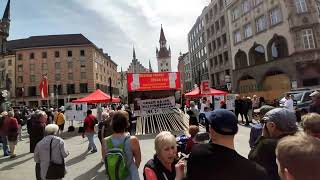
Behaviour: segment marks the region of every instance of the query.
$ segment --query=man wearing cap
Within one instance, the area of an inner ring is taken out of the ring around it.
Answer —
[[[250,160],[254,161],[264,167],[267,171],[270,177],[268,178],[271,180],[280,180],[278,173],[278,168],[276,162],[276,156],[275,151],[278,141],[282,138],[286,136],[295,134],[297,132],[296,117],[295,113],[285,108],[276,108],[266,113],[262,120],[264,121],[263,132],[262,130],[262,135],[256,142],[256,143],[250,152],[248,156]]]
[[[309,108],[309,112],[314,112],[320,114],[320,92],[316,91],[311,94],[310,95],[312,99],[312,103],[313,102],[310,106]]]
[[[257,139],[261,136],[263,127],[263,124],[261,120],[266,113],[271,110],[275,108],[275,107],[267,105],[265,105],[258,109],[255,109],[254,112],[255,113],[257,114],[260,122],[257,124],[252,125],[251,129],[250,134],[249,144],[251,148],[253,148]]]
[[[262,166],[248,160],[237,153],[234,147],[234,137],[238,130],[238,121],[235,115],[230,111],[223,109],[219,109],[205,114],[210,124],[210,136],[213,143],[205,144],[198,144],[193,147],[191,151],[187,165],[187,179],[194,180],[210,180],[214,179],[219,180],[263,180],[268,179],[266,172]],[[182,168],[176,167],[177,171]],[[179,171],[177,174],[181,174]]]

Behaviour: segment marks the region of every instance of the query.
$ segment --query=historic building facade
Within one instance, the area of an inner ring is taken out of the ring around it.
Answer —
[[[187,55],[188,57],[188,53],[183,53],[185,54],[180,53],[180,56],[178,58],[178,72],[180,72],[180,78],[181,88],[181,92],[184,93],[186,92],[187,88],[186,80],[188,79],[185,66],[186,60]]]
[[[171,52],[170,45],[168,49],[167,46],[167,41],[165,37],[165,35],[161,24],[160,36],[159,43],[160,45],[160,49],[156,48],[156,54],[158,65],[158,72],[170,72],[172,71],[171,66]]]
[[[227,0],[229,31],[231,38],[231,46],[233,69],[233,91],[246,95],[255,94],[263,96],[270,100],[274,99],[281,93],[289,90],[295,88],[320,85],[320,51],[319,46],[320,42],[319,5],[315,1],[305,0]]]
[[[128,73],[138,73],[149,72],[149,70],[143,66],[140,62],[136,57],[135,47],[134,49],[133,47],[133,58],[130,64],[128,69],[127,70]]]
[[[67,34],[65,35],[34,36],[24,39],[13,40],[8,42],[8,49],[14,52],[15,58],[15,65],[16,75],[15,80],[16,84],[15,93],[17,104],[24,104],[35,107],[43,105],[47,105],[48,100],[51,105],[60,106],[74,99],[83,97],[92,92],[96,89],[100,89],[108,93],[110,79],[113,95],[119,94],[117,87],[117,64],[113,61],[109,55],[105,53],[94,44],[81,34]],[[38,86],[43,77],[47,75],[49,88],[49,97],[46,99],[41,99]]]
[[[207,48],[209,64],[209,70],[211,86],[218,89],[222,89],[227,90],[227,85],[231,83],[232,71],[232,67],[231,54],[229,33],[228,24],[228,18],[225,4],[225,0],[212,0],[209,5],[205,8],[204,13],[205,29],[205,33]]]

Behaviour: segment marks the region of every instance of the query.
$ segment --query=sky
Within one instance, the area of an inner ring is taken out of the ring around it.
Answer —
[[[205,6],[209,4],[210,0],[11,0],[11,23],[9,40],[25,38],[32,36],[58,34],[72,34],[81,33],[111,56],[112,60],[118,64],[118,71],[122,66],[123,70],[127,70],[132,59],[132,48],[135,47],[137,59],[147,68],[150,60],[153,70],[157,70],[156,49],[159,45],[160,28],[162,24],[167,41],[167,45],[170,45],[172,54],[171,58],[173,71],[177,71],[178,58],[180,52],[184,53],[188,51],[187,35],[193,25]],[[0,12],[4,11],[7,0],[0,0]]]

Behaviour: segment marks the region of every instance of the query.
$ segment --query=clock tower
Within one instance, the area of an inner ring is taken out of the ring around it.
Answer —
[[[168,50],[166,42],[167,43],[162,26],[161,24],[160,39],[159,41],[160,45],[160,49],[156,48],[156,53],[158,64],[158,72],[171,72],[171,52],[170,45]]]

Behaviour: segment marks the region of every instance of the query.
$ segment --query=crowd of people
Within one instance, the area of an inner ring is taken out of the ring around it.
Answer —
[[[320,166],[320,115],[318,111],[320,107],[320,93],[315,91],[312,95],[313,102],[310,107],[310,112],[301,117],[301,123],[298,124],[296,112],[287,107],[288,103],[283,107],[275,107],[264,104],[263,99],[256,97],[242,99],[237,95],[235,112],[224,109],[225,104],[221,103],[221,108],[213,110],[206,104],[206,99],[203,100],[199,111],[196,107],[194,102],[190,102],[190,109],[186,112],[189,116],[189,136],[184,147],[178,149],[176,137],[170,132],[165,131],[158,134],[154,139],[155,155],[143,167],[143,179],[148,180],[169,180],[196,179],[207,180],[211,179],[228,180],[320,180],[320,172],[314,169]],[[105,164],[107,178],[111,180],[116,179],[136,180],[140,179],[138,171],[143,157],[138,138],[131,134],[130,109],[115,108],[115,111],[103,112],[99,121],[89,109],[82,128],[81,135],[88,138],[88,152],[95,153],[101,150],[101,162]],[[34,154],[34,160],[36,164],[36,176],[38,180],[53,179],[63,179],[66,173],[64,159],[70,154],[61,135],[64,129],[65,118],[61,109],[51,113],[38,110],[26,115],[29,117],[26,123],[30,140],[30,152]],[[1,112],[0,133],[3,145],[4,156],[16,157],[15,147],[19,140],[19,133],[23,122],[22,118],[16,116],[13,111]],[[241,156],[235,149],[235,136],[238,132],[239,124],[248,125],[253,118],[256,122],[251,126],[248,157]],[[101,149],[97,148],[94,138],[97,133],[101,144]],[[205,124],[206,132],[202,130],[200,124]],[[252,118],[249,114],[256,114]]]

